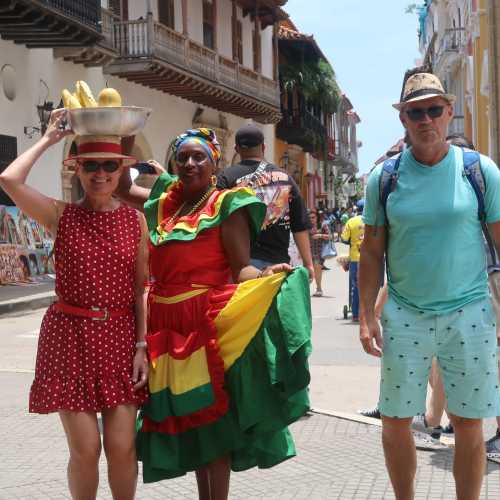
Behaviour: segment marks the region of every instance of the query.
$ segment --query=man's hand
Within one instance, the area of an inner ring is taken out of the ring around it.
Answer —
[[[368,321],[362,321],[360,325],[360,340],[362,345],[365,352],[373,356],[381,358],[382,354],[383,344],[383,340],[380,328],[380,325],[376,319],[374,317]]]

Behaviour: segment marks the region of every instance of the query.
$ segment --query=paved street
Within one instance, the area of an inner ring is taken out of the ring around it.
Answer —
[[[382,457],[379,427],[319,413],[295,423],[292,429],[298,446],[298,457],[271,470],[254,470],[232,475],[230,499],[273,499],[393,499]],[[0,353],[0,383],[3,391],[0,403],[4,456],[0,469],[0,500],[23,499],[68,499],[65,476],[66,448],[64,436],[56,416],[29,415],[26,410],[27,396],[31,379],[39,324],[43,310],[25,314],[0,318],[0,334],[2,345]],[[342,319],[342,308],[347,296],[347,275],[331,262],[332,270],[325,273],[326,297],[313,299],[314,332],[314,352],[311,362],[312,374],[311,395],[313,407],[336,414],[351,414],[361,407],[369,407],[375,403],[378,389],[378,361],[364,355],[358,346],[357,327]],[[448,450],[437,452],[418,452],[417,499],[454,499],[453,481],[451,472],[452,452]],[[196,499],[195,480],[192,474],[182,478],[153,485],[139,485],[137,499]],[[500,495],[500,465],[489,464],[481,499],[498,499]],[[105,464],[101,461],[102,482],[98,499],[111,499],[106,479]],[[494,427],[489,421],[488,434]]]

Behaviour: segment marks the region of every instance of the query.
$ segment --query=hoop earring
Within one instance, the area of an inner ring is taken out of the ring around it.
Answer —
[[[213,175],[210,178],[210,183],[212,187],[216,187],[217,183],[217,176]]]

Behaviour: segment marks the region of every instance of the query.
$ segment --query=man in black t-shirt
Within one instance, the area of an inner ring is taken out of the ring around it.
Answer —
[[[267,205],[267,214],[259,237],[251,246],[251,263],[256,267],[263,269],[273,264],[290,261],[288,251],[291,231],[304,265],[309,271],[311,279],[313,275],[313,268],[309,240],[309,230],[311,226],[304,203],[297,185],[293,179],[283,170],[264,160],[265,147],[263,134],[257,126],[252,124],[246,124],[237,131],[235,139],[236,144],[235,148],[241,159],[240,163],[225,169],[219,174],[217,186],[222,189],[247,186],[253,189],[258,197]]]

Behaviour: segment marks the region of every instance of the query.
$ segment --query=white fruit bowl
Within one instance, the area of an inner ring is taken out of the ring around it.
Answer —
[[[130,136],[135,135],[143,129],[148,118],[152,110],[148,108],[129,106],[124,106],[120,107],[104,107],[84,108],[68,109],[68,126],[78,135],[100,135],[123,136]]]

